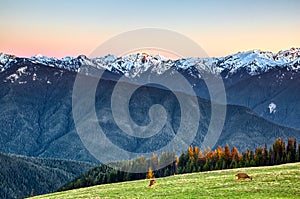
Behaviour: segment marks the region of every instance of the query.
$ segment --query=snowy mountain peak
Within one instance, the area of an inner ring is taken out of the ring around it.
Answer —
[[[254,75],[258,74],[262,72],[266,72],[271,69],[275,67],[289,67],[293,70],[298,70],[300,62],[300,48],[291,48],[290,50],[282,51],[275,53],[270,52],[266,51],[257,50],[253,50],[245,52],[242,52],[224,57],[219,59],[221,62],[220,66],[227,69],[232,73],[236,73],[236,71],[243,68],[248,71],[250,75]]]
[[[47,66],[61,68],[78,72],[81,65],[89,65],[101,69],[105,69],[114,73],[123,74],[128,77],[135,77],[147,71],[154,72],[158,74],[161,74],[172,68],[176,70],[186,70],[199,77],[202,71],[214,74],[221,74],[224,70],[228,76],[234,74],[241,70],[245,71],[250,75],[255,75],[266,72],[276,67],[283,68],[287,68],[288,70],[299,71],[300,69],[300,48],[291,48],[291,49],[274,53],[266,51],[256,50],[241,52],[223,57],[217,58],[185,58],[177,60],[168,59],[160,55],[150,55],[146,53],[141,53],[131,54],[119,57],[110,54],[102,57],[90,58],[84,55],[80,55],[76,58],[72,57],[67,57],[60,59],[46,57],[40,54],[27,58],[23,58],[33,63],[37,63]],[[11,61],[15,60],[14,56],[4,54],[0,52],[0,64],[1,72],[8,68]]]
[[[2,53],[0,53],[0,72],[2,72],[9,67],[9,63],[15,60],[16,57],[14,55],[10,55]]]
[[[41,58],[46,57],[39,53],[34,56],[33,57],[37,58]]]

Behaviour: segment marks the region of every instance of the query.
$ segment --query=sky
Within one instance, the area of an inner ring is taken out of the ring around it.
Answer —
[[[142,28],[160,28],[174,31],[189,37],[204,49],[210,57],[219,57],[238,52],[257,49],[276,52],[294,47],[300,47],[300,0],[245,0],[241,1],[233,0],[204,0],[153,0],[149,1],[143,0],[36,0],[0,0],[0,52],[22,56],[31,56],[39,53],[51,57],[76,56],[82,54],[88,55],[96,48],[104,42],[113,37],[124,32]]]

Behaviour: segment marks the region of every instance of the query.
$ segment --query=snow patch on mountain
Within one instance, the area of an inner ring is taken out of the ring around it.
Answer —
[[[13,83],[19,79],[19,76],[16,74],[13,74],[9,75],[7,78],[6,76],[6,80],[10,80],[11,83]]]
[[[270,114],[277,112],[276,111],[276,107],[277,107],[275,103],[271,102],[268,107],[270,112]]]
[[[37,80],[37,74],[35,72],[32,77],[32,80],[35,81]]]
[[[23,75],[27,75],[31,73],[27,72],[27,66],[22,67],[18,68],[16,72],[6,77],[5,83],[6,81],[7,83],[7,80],[11,82],[11,83],[15,83],[14,82],[19,80],[21,76],[22,77]],[[24,84],[24,82],[19,82],[19,84]]]

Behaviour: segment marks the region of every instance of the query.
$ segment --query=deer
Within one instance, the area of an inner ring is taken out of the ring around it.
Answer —
[[[252,177],[248,175],[245,173],[239,173],[235,175],[238,181],[240,178],[244,179],[249,178],[252,182]]]
[[[154,186],[156,183],[156,181],[152,179],[153,180],[150,180],[149,188],[150,187],[151,189],[153,185]]]

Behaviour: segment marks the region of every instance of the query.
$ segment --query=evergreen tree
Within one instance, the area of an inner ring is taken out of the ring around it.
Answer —
[[[256,148],[254,157],[255,165],[256,166],[262,166],[263,164],[263,149],[261,147],[257,147],[259,148]]]
[[[279,138],[278,138],[273,145],[274,155],[275,155],[274,160],[275,158],[275,164],[281,164],[283,159],[285,155],[285,145],[283,140]]]
[[[223,169],[223,163],[224,161],[222,156],[219,160],[218,159],[214,168],[214,170],[219,170]]]
[[[277,155],[275,160],[275,164],[278,165],[281,163],[281,159],[279,155]]]
[[[285,143],[282,138],[281,147],[282,153],[281,160],[280,164],[283,164],[287,162],[287,159],[286,156],[287,158],[286,149]]]
[[[227,169],[228,168],[227,163],[228,163],[224,158],[222,161],[222,168],[220,169]]]
[[[204,170],[204,166],[206,162],[206,159],[203,153],[202,152],[201,150],[198,156],[199,163],[200,169],[200,171],[203,171]]]
[[[186,168],[185,170],[185,168],[189,159],[188,154],[182,153],[179,158],[178,166],[178,170],[177,172],[181,174],[184,173],[185,173]]]
[[[231,155],[230,148],[227,143],[224,149],[224,161],[223,165],[224,164],[222,168],[224,169],[229,168],[231,161]]]
[[[300,162],[300,143],[298,143],[298,148],[296,157],[296,161],[299,162]]]
[[[234,159],[233,159],[230,165],[230,167],[231,169],[239,167],[238,166],[238,164],[236,160]]]
[[[207,160],[203,168],[204,171],[211,171],[211,167],[210,162],[211,161]]]
[[[210,154],[210,158],[211,156],[210,161],[211,170],[216,167],[216,164],[219,158],[218,157],[218,153],[216,149],[214,152],[213,150]]]
[[[262,153],[263,159],[263,165],[265,166],[269,165],[269,161],[268,154],[267,145],[265,142],[264,148]]]
[[[238,162],[239,167],[244,168],[242,167],[246,167],[246,159],[247,161],[246,153],[242,153],[239,158],[239,164]]]
[[[248,148],[247,152],[246,167],[253,166],[255,165],[255,163],[253,159],[254,158],[253,151],[249,149]]]
[[[164,178],[166,176],[170,176],[171,174],[171,172],[169,168],[170,167],[166,167],[164,171],[164,176],[163,174]]]
[[[193,166],[194,166],[192,161],[189,160],[185,168],[185,173],[191,173],[193,170]]]
[[[288,143],[286,149],[287,158],[287,162],[295,162],[296,156],[296,138],[288,138]]]
[[[250,166],[252,167],[257,166],[255,160],[253,158],[250,162]]]
[[[268,157],[269,161],[269,165],[271,166],[275,164],[275,153],[272,147],[270,147]]]

